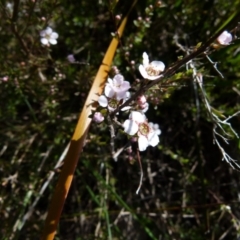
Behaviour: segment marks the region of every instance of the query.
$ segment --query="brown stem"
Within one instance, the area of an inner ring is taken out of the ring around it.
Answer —
[[[223,31],[223,30],[228,28],[230,26],[237,23],[240,19],[240,15],[236,13],[236,16],[226,25],[217,32],[209,39],[202,45],[196,50],[182,59],[178,61],[168,68],[167,69],[159,79],[150,82],[146,85],[141,86],[137,92],[123,104],[114,111],[111,113],[111,117],[115,116],[117,112],[118,112],[124,107],[128,105],[139,96],[143,94],[149,89],[153,86],[158,84],[164,80],[165,79],[171,76],[182,66],[191,60],[204,53],[217,38]]]

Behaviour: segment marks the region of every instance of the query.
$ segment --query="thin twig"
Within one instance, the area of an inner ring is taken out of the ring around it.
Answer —
[[[108,125],[110,133],[110,144],[112,157],[115,159],[113,160],[117,161],[117,158],[116,157],[114,158],[115,153],[115,146],[114,141],[116,136],[115,135],[115,130],[113,124],[109,115],[108,114],[107,119]]]
[[[136,191],[136,194],[138,194],[140,189],[141,189],[143,177],[143,170],[141,161],[139,151],[137,148],[137,157],[140,169],[140,178],[139,185]]]
[[[217,69],[217,66],[218,62],[213,62],[207,54],[206,55],[207,60],[211,63],[216,72],[217,72],[222,79],[224,79],[224,77],[222,73]]]

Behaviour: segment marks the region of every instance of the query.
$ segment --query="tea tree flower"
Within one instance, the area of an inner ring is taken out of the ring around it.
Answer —
[[[129,87],[130,89],[130,84],[128,81],[124,81],[124,77],[122,75],[118,74],[116,75],[115,75],[113,79],[109,78],[108,77],[108,81],[105,86],[104,91],[105,96],[101,95],[98,100],[99,105],[103,107],[108,107],[108,110],[111,112],[121,105],[127,100],[130,98],[130,92],[128,92]],[[131,108],[130,106],[126,106],[120,110],[125,111]]]
[[[155,131],[147,121],[145,115],[141,113],[136,111],[132,111],[129,117],[123,124],[124,130],[127,134],[131,135],[135,135],[135,133],[138,137],[138,143],[139,151],[145,151],[148,146],[156,146],[159,142],[158,132]]]
[[[116,74],[113,79],[109,78],[104,90],[106,96],[110,98],[114,96],[116,96],[116,99],[120,99],[119,100],[125,97],[126,93],[130,88],[130,84],[128,81],[124,81],[124,77],[120,74]]]
[[[222,45],[229,45],[232,40],[232,36],[231,33],[227,32],[229,31],[224,31],[217,39],[218,43]]]
[[[98,102],[100,106],[105,107],[107,107],[110,112],[114,111],[118,107],[124,103],[125,101],[129,99],[130,95],[130,93],[129,92],[125,92],[125,94],[122,99],[120,99],[116,98],[116,95],[115,95],[111,97],[102,95],[98,98]],[[130,106],[126,106],[122,108],[121,111],[125,111],[131,108]]]
[[[160,73],[164,71],[165,67],[165,64],[163,62],[159,61],[151,61],[153,62],[149,63],[149,58],[146,52],[144,52],[143,55],[143,65],[142,63],[139,67],[139,70],[143,78],[150,80],[155,80],[162,76]]]
[[[43,45],[47,45],[51,44],[53,45],[57,44],[57,40],[56,40],[58,37],[58,33],[54,32],[53,32],[52,28],[48,27],[46,29],[41,31],[40,34],[41,38],[41,42]]]

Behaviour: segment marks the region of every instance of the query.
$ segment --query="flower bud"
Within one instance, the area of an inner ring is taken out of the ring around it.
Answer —
[[[104,116],[99,112],[95,112],[93,117],[93,121],[97,123],[101,123],[104,119]]]
[[[231,33],[230,33],[226,31],[224,31],[217,39],[218,43],[222,45],[229,45],[232,40],[232,36]]]
[[[138,105],[144,105],[147,101],[145,96],[143,95],[142,95],[138,97],[137,100]]]

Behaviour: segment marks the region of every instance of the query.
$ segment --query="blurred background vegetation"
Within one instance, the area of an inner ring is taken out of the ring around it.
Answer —
[[[0,176],[1,183],[0,194],[0,239],[39,239],[42,231],[49,201],[61,170],[61,161],[94,78],[107,48],[116,30],[120,20],[129,8],[131,1],[100,0],[96,1],[58,0],[21,0],[10,1],[2,0],[0,4]],[[135,194],[139,181],[139,167],[136,152],[124,151],[115,163],[111,155],[109,130],[106,123],[92,125],[63,211],[57,234],[55,239],[73,240],[108,239],[120,240],[171,239],[238,239],[240,235],[240,174],[223,161],[219,150],[213,142],[212,125],[193,78],[189,75],[178,80],[176,86],[148,92],[148,99],[151,104],[148,114],[149,121],[158,123],[162,132],[159,145],[140,154],[144,172],[143,184],[139,195]],[[144,0],[137,3],[131,14],[113,64],[118,67],[127,80],[134,84],[141,77],[137,69],[142,60],[142,54],[145,50],[152,60],[162,60],[168,67],[186,54],[177,46],[176,41],[190,51],[196,45],[207,40],[227,19],[240,14],[240,1],[209,0],[199,1],[188,0],[167,1]],[[212,106],[224,115],[229,116],[240,110],[240,45],[236,35],[231,45],[212,52],[209,56],[212,60],[218,62],[218,70],[226,77],[222,79],[205,57],[201,56],[195,59],[195,64],[203,76],[204,86]],[[58,44],[44,47],[40,41],[40,32],[49,26],[59,34]],[[233,136],[228,146],[220,141],[225,150],[235,159],[240,160],[240,140]],[[116,140],[116,147],[121,148],[126,142],[127,138],[118,133]],[[230,121],[236,132],[240,133],[240,115]],[[69,62],[67,56],[74,54],[75,62]],[[238,25],[234,25],[227,31],[237,30]],[[187,67],[183,66],[179,71],[184,73]]]

